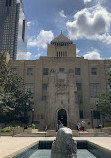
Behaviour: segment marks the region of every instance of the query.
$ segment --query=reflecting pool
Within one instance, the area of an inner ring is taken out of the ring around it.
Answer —
[[[30,158],[51,158],[51,150],[47,150],[43,149],[45,150],[41,149],[43,150],[37,150],[34,154],[29,157]],[[77,158],[97,158],[87,150],[85,149],[78,149],[77,152]]]

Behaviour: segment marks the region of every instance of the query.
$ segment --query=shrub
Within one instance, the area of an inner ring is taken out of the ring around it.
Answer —
[[[35,129],[35,124],[32,124],[32,129]]]
[[[18,126],[17,126],[12,128],[16,129],[20,129],[24,127]]]
[[[12,128],[11,127],[7,127],[3,129],[2,128],[1,132],[11,132],[12,130]]]
[[[28,127],[28,129],[32,129],[32,127]]]

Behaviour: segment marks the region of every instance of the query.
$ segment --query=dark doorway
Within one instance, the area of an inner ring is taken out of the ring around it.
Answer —
[[[63,109],[62,109],[58,111],[58,122],[60,120],[62,122],[63,126],[67,126],[67,112]]]

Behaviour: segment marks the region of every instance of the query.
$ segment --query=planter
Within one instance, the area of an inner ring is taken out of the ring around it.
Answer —
[[[54,130],[47,130],[46,132],[46,136],[49,137],[56,137],[57,132]]]
[[[24,132],[29,133],[29,134],[32,133],[32,129],[24,129]]]
[[[13,136],[13,131],[9,132],[1,132],[1,136]]]
[[[38,131],[38,129],[32,129],[31,133],[37,133]]]

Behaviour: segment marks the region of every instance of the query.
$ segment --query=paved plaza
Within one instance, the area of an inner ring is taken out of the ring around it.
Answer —
[[[54,140],[54,137],[0,137],[0,158],[11,158],[18,153],[22,151],[35,144],[40,140]],[[74,137],[75,140],[87,140],[102,147],[107,149],[111,151],[111,137]]]

